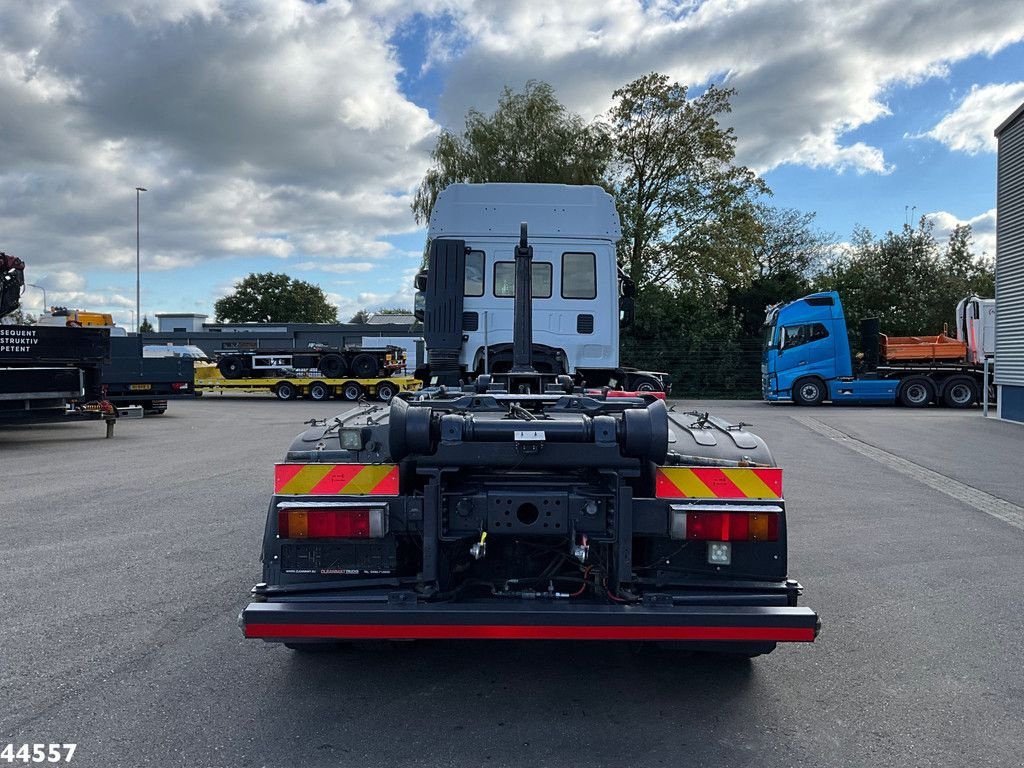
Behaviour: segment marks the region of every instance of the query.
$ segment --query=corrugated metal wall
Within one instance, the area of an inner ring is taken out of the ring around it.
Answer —
[[[1020,114],[1012,124],[1005,128],[999,136],[997,190],[996,331],[996,384],[1024,386],[1024,114]]]

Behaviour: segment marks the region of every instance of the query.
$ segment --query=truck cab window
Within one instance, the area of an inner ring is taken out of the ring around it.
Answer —
[[[464,285],[464,296],[469,297],[479,297],[484,295],[484,261],[485,255],[483,251],[472,251],[466,255],[466,263]]]
[[[597,297],[596,276],[596,259],[594,253],[564,253],[562,261],[561,296],[568,299],[593,299]]]
[[[782,335],[780,339],[780,348],[785,349],[800,346],[807,343],[828,337],[828,331],[824,325],[820,323],[809,323],[799,325],[787,326],[782,329]]]
[[[515,284],[515,262],[495,262],[494,267],[493,291],[495,297],[513,297]],[[532,267],[532,298],[550,298],[552,291],[552,264],[543,262],[533,262]]]

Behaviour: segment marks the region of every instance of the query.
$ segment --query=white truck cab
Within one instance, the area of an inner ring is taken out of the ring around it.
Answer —
[[[461,292],[461,342],[458,359],[459,369],[470,377],[508,371],[512,361],[515,283],[515,252],[520,240],[520,224],[527,223],[532,256],[532,315],[533,365],[544,374],[568,374],[593,386],[613,386],[654,391],[666,388],[666,375],[622,370],[619,364],[620,312],[631,318],[633,286],[617,267],[616,244],[621,238],[620,222],[612,197],[600,187],[547,184],[490,183],[486,184],[453,184],[441,192],[433,208],[428,229],[429,240],[464,243],[464,266],[451,267],[457,260],[445,263],[452,289]],[[417,311],[422,316],[429,302],[428,277],[426,270],[417,277]]]

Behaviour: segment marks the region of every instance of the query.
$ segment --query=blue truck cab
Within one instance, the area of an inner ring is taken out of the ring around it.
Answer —
[[[762,359],[762,393],[766,401],[790,401],[806,405],[815,405],[825,401],[885,404],[895,402],[900,380],[870,375],[855,378],[846,321],[839,295],[835,292],[822,292],[809,295],[788,303],[773,306],[768,311],[765,323],[765,341]]]

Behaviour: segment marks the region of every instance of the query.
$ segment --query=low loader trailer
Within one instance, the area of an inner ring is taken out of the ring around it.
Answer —
[[[421,388],[421,381],[411,376],[403,376],[380,378],[329,378],[304,372],[291,372],[275,378],[258,377],[236,378],[225,378],[216,365],[197,365],[195,372],[195,387],[198,394],[217,392],[260,393],[270,393],[282,401],[303,398],[319,401],[335,398],[355,401],[367,398],[388,402],[400,392],[411,392]]]
[[[748,657],[769,652],[780,642],[814,642],[820,627],[816,612],[797,603],[802,588],[787,571],[787,515],[781,472],[762,438],[704,413],[676,413],[660,398],[644,393],[614,397],[587,391],[563,377],[540,392],[517,392],[481,375],[473,384],[398,394],[389,404],[367,404],[311,426],[296,438],[276,468],[262,547],[263,575],[238,619],[245,636],[305,651],[355,640],[476,639],[648,641]],[[531,290],[516,291],[513,371],[526,377],[533,367],[529,328]],[[529,286],[532,256],[524,225],[515,257],[516,282]],[[436,238],[430,249],[459,250],[461,241]]]

